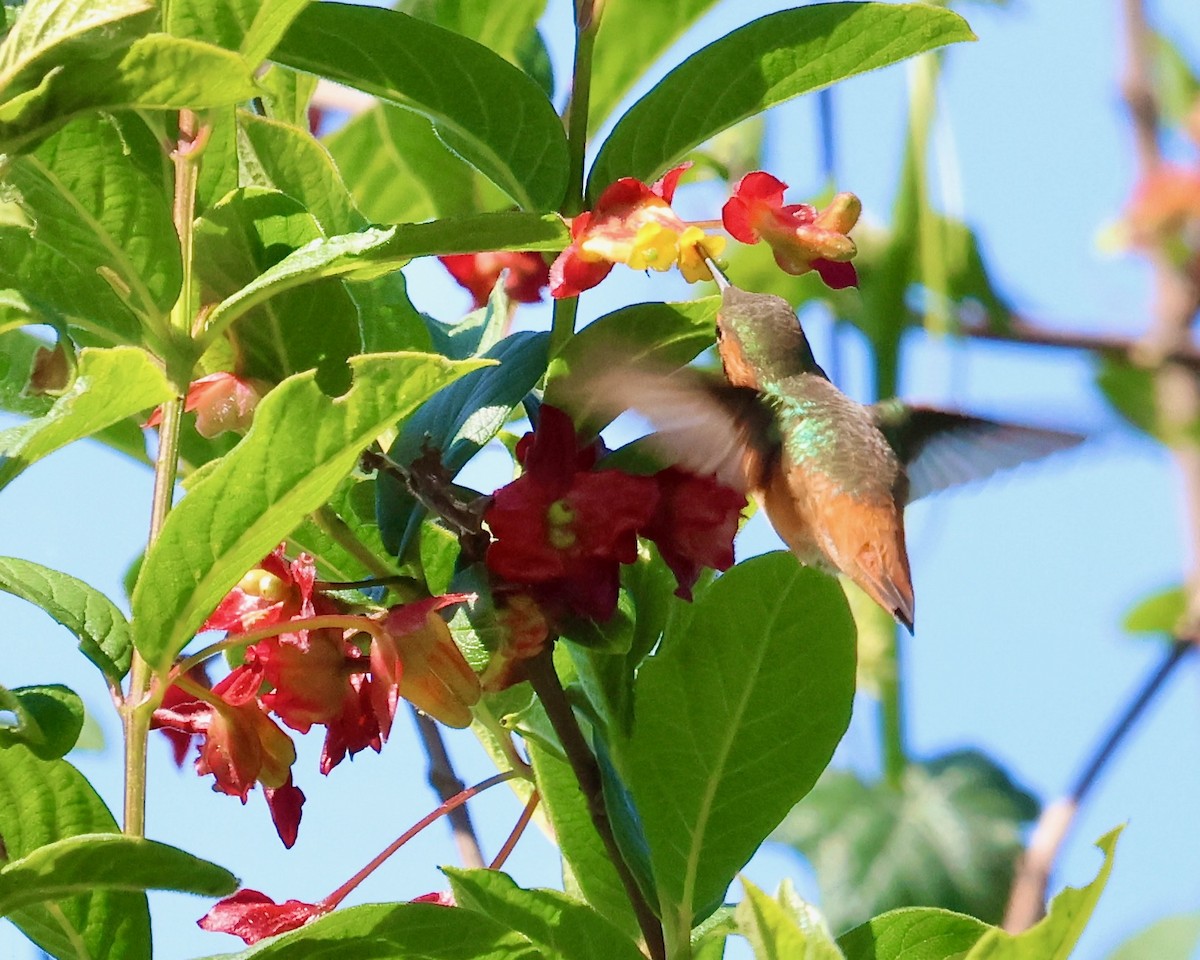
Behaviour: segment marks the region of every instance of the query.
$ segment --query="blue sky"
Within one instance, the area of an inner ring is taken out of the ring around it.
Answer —
[[[1020,783],[1048,802],[1067,788],[1111,719],[1161,656],[1159,644],[1121,634],[1120,617],[1141,596],[1179,581],[1185,568],[1177,484],[1166,452],[1123,426],[1100,401],[1087,357],[1013,346],[935,341],[918,332],[905,340],[905,394],[974,411],[1083,429],[1094,436],[1086,447],[990,482],[915,505],[909,512],[910,550],[918,600],[918,632],[906,645],[911,747],[918,757],[974,745],[1000,760]],[[1023,312],[1057,327],[1137,334],[1148,320],[1149,274],[1136,259],[1102,253],[1096,239],[1118,212],[1133,182],[1132,150],[1117,86],[1122,55],[1116,3],[1076,5],[1030,0],[1003,10],[986,3],[962,7],[981,41],[952,50],[944,76],[944,143],[952,143],[965,217],[978,230],[998,284]],[[153,744],[148,835],[207,855],[275,898],[317,899],[330,891],[434,804],[411,726],[402,722],[381,755],[362,755],[324,780],[316,773],[317,740],[302,743],[296,778],[309,797],[297,846],[283,852],[257,794],[244,809],[187,771],[173,771],[163,742]],[[1195,664],[1186,664],[1103,778],[1071,835],[1053,887],[1090,880],[1100,862],[1091,842],[1116,824],[1127,823],[1111,883],[1076,954],[1079,960],[1103,960],[1117,943],[1160,916],[1200,908],[1200,833],[1193,824],[1200,785],[1200,691]],[[150,479],[145,470],[85,442],[32,469],[0,496],[0,551],[67,571],[119,598],[124,567],[142,547],[149,513]],[[2,595],[4,685],[59,681],[76,688],[101,722],[109,747],[72,757],[114,809],[120,808],[119,728],[96,673],[72,648],[70,638],[31,606]],[[851,80],[837,89],[840,187],[859,193],[871,218],[886,219],[901,144],[905,67]],[[769,167],[801,196],[819,189],[813,104],[805,100],[775,111],[769,134]],[[445,834],[435,827],[412,843],[360,889],[360,901],[409,898],[445,885],[433,864],[454,856]],[[194,929],[207,903],[178,895],[154,895],[159,957],[168,960],[234,950],[241,942]],[[645,277],[620,269],[582,304],[586,318],[638,300],[683,298],[690,293],[672,277]],[[557,885],[559,869],[551,845],[531,829],[506,867],[524,885]],[[671,55],[676,60],[735,25],[781,4],[725,3],[686,36]],[[414,264],[412,286],[418,304],[446,320],[468,306],[464,295],[433,270]],[[520,812],[515,798],[500,787],[472,808],[487,850],[494,853]],[[1162,0],[1150,13],[1200,63],[1200,19],[1193,0]],[[814,892],[801,863],[788,851],[768,847],[751,862],[745,874],[769,890],[785,875]],[[867,770],[875,763],[874,718],[864,702],[840,751],[841,760]],[[449,735],[464,780],[482,780],[492,769],[468,733]],[[779,546],[763,519],[754,519],[738,542],[741,557]],[[566,3],[552,3],[547,28],[557,63],[564,62]],[[0,956],[33,956],[22,937],[0,925]],[[830,349],[830,330],[816,321],[810,331],[818,356]],[[851,365],[861,351],[850,333],[842,344]],[[544,323],[545,311],[532,311],[527,323]]]

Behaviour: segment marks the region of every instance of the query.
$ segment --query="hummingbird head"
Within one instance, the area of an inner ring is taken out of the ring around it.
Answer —
[[[774,381],[803,373],[813,373],[826,377],[816,360],[806,336],[790,304],[781,297],[744,291],[731,284],[724,288],[722,305],[717,318],[720,338],[733,340],[732,345],[757,372],[759,380]]]

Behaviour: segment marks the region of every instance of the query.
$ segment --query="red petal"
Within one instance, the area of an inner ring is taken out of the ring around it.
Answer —
[[[812,260],[812,266],[827,286],[833,289],[842,289],[858,286],[858,278],[856,268],[852,262],[840,262],[820,258]]]
[[[278,834],[285,847],[290,849],[296,841],[305,795],[299,788],[294,786],[290,773],[287,780],[281,787],[273,789],[263,787],[272,819]]]
[[[680,179],[685,172],[693,166],[693,161],[686,161],[667,172],[651,186],[650,190],[669,204],[672,200]]]
[[[578,296],[582,291],[593,288],[606,278],[612,269],[613,263],[606,261],[591,262],[583,260],[579,255],[577,246],[571,245],[559,255],[549,269],[550,293],[553,298],[560,299]]]
[[[712,477],[701,477],[672,466],[656,475],[660,491],[659,508],[641,534],[656,543],[665,562],[675,575],[678,583],[677,595],[690,600],[691,591],[703,567],[724,571],[734,563],[733,542],[741,511],[747,503],[743,495],[719,483]]]
[[[265,938],[299,928],[327,912],[327,908],[320,905],[291,900],[279,905],[260,892],[252,889],[243,889],[216,904],[198,923],[202,929],[213,932],[224,932],[240,937],[246,944],[253,944]]]
[[[748,203],[760,203],[773,208],[780,208],[783,203],[783,194],[787,188],[786,184],[770,174],[763,171],[753,171],[742,177],[734,187],[733,195]]]

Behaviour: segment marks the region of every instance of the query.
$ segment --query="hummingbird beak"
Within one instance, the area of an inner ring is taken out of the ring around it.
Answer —
[[[707,256],[703,256],[704,261],[710,270],[713,279],[722,292],[731,287],[732,285],[729,279],[717,265],[714,260]]]

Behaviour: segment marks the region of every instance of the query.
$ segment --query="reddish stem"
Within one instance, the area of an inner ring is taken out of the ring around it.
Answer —
[[[526,829],[540,801],[540,795],[535,789],[531,794],[530,798],[506,841],[491,863],[487,869],[498,870],[502,867]]]

